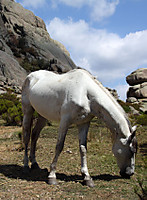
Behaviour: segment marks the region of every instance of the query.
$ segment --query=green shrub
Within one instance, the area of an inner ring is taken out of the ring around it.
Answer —
[[[147,114],[142,114],[138,116],[137,117],[137,123],[141,125],[147,125]]]
[[[28,72],[34,71],[33,70],[33,65],[31,64],[26,60],[24,60],[21,64],[22,67]]]
[[[140,111],[140,104],[133,103],[125,102],[121,100],[118,100],[118,102],[122,107],[126,113],[127,113],[131,112],[130,105],[132,108],[133,106],[135,110]]]
[[[11,101],[16,104],[20,103],[19,102],[19,98],[17,98],[17,97],[13,92],[13,90],[8,90],[7,93],[5,93],[1,95],[0,94],[0,99],[10,100]]]
[[[23,116],[22,109],[22,105],[19,98],[18,99],[16,95],[11,92],[13,91],[8,91],[6,94],[0,95],[0,114],[2,118],[2,119],[6,121],[6,125],[8,125],[21,126],[22,124]],[[37,119],[38,115],[39,114],[35,111],[33,115],[33,119]]]
[[[129,106],[131,105],[128,103],[126,103],[120,100],[118,100],[118,102],[122,107],[126,113],[129,113],[131,110]]]
[[[47,61],[43,59],[35,59],[31,61],[30,62],[27,58],[23,60],[21,64],[22,67],[28,72],[37,71],[35,70],[44,69],[50,69],[50,62]]]
[[[6,112],[7,112],[7,111],[9,107],[13,107],[14,105],[15,104],[11,101],[6,99],[0,99],[0,114],[2,114]]]
[[[122,106],[125,112],[127,113],[131,112],[131,111],[130,107],[126,104],[125,106],[125,104]]]
[[[7,125],[21,125],[22,119],[23,118],[22,109],[21,103],[15,94],[14,94],[10,91],[5,94],[1,95],[0,96],[0,114],[4,120],[5,120]]]
[[[16,106],[14,105],[13,107],[9,107],[7,111],[8,112],[5,112],[2,116],[2,117],[7,123],[7,125],[21,125],[22,119],[22,112],[20,108],[22,106],[18,105]]]

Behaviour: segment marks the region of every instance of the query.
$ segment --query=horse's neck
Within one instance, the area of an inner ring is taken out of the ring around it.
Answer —
[[[112,96],[102,87],[98,87],[96,91],[95,92],[95,97],[93,103],[93,109],[97,117],[101,117],[105,122],[108,127],[111,131],[113,135],[114,139],[117,135],[118,138],[125,138],[129,137],[130,133],[130,130],[128,122],[124,113],[121,108]]]

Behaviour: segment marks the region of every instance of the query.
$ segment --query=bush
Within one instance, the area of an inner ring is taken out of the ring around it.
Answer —
[[[9,100],[15,103],[16,104],[18,104],[19,100],[19,98],[17,98],[17,97],[13,92],[13,90],[9,89],[8,88],[7,93],[5,93],[1,95],[0,94],[0,99],[2,99]]]
[[[44,69],[50,70],[50,66],[51,66],[50,62],[47,61],[43,59],[35,59],[31,61],[30,62],[27,58],[23,60],[21,64],[22,67],[28,72],[36,71],[37,70],[42,69],[46,70]]]
[[[139,116],[137,116],[137,123],[141,125],[147,125],[147,114],[142,114]]]
[[[10,91],[5,94],[1,95],[0,96],[0,114],[4,120],[5,120],[7,125],[21,125],[22,119],[23,119],[22,108],[21,103],[15,94],[14,94]]]
[[[122,107],[126,113],[129,113],[129,117],[132,123],[143,125],[147,126],[147,114],[146,114],[141,111],[140,110],[140,104],[133,104],[128,102],[126,103],[120,100],[118,100],[118,102]],[[139,116],[131,114],[131,111],[130,106],[134,107],[135,110],[139,111],[140,116],[139,114]]]
[[[33,67],[27,60],[24,60],[21,64],[21,65],[27,72],[31,72]]]
[[[9,107],[13,107],[14,105],[15,104],[11,101],[6,99],[0,99],[0,114],[2,114],[6,112],[7,112],[7,111]]]
[[[130,106],[134,107],[134,109],[139,111],[140,105],[141,104],[134,104],[136,103],[132,104],[134,103],[124,102],[120,100],[118,100],[118,102],[122,107],[126,113],[129,113],[131,111]]]
[[[7,113],[6,111],[3,115],[2,113],[2,117],[7,123],[7,125],[21,125],[22,119],[23,117],[21,109],[21,103],[16,106],[14,105],[13,107],[9,107],[7,111]]]
[[[22,125],[23,115],[22,110],[22,106],[20,100],[16,95],[11,92],[13,91],[8,91],[6,94],[0,95],[0,114],[2,118],[2,119],[6,121],[6,125],[16,126],[20,126]],[[38,115],[39,114],[35,111],[33,115],[33,119],[37,119]]]
[[[129,103],[126,103],[120,100],[118,100],[118,102],[122,107],[126,113],[129,113],[131,110],[128,104]]]

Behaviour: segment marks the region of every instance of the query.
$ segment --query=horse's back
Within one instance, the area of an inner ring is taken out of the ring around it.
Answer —
[[[93,81],[89,75],[90,75],[87,71],[80,69],[75,69],[63,74],[56,74],[56,73],[44,70],[35,71],[28,75],[27,79],[29,80],[29,90],[31,90],[35,88],[37,89],[36,93],[42,91],[42,92],[45,91],[46,93],[49,88],[57,91],[60,92],[64,90],[73,93],[75,89],[77,94],[78,90],[82,89],[87,86],[90,82],[91,79],[93,83]]]
[[[28,82],[27,89],[25,88],[28,92],[27,96],[33,108],[40,114],[44,117],[51,120],[60,120],[62,110],[66,108],[68,109],[70,107],[70,113],[76,107],[84,107],[88,110],[88,102],[86,94],[86,83],[87,81],[85,72],[86,71],[77,69],[78,70],[73,70],[65,74],[60,75],[55,73],[43,70],[41,70],[34,72],[29,75],[28,76],[25,82]],[[72,107],[75,106],[74,108]]]

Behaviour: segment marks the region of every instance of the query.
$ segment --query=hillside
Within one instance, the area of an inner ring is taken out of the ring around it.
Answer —
[[[60,73],[66,72],[77,67],[71,59],[69,53],[62,44],[52,39],[46,29],[44,21],[40,18],[36,16],[30,11],[24,8],[19,4],[12,0],[0,0],[0,87],[4,84],[20,86],[26,76],[27,72],[33,71],[39,69],[47,69],[52,71],[56,71]]]

